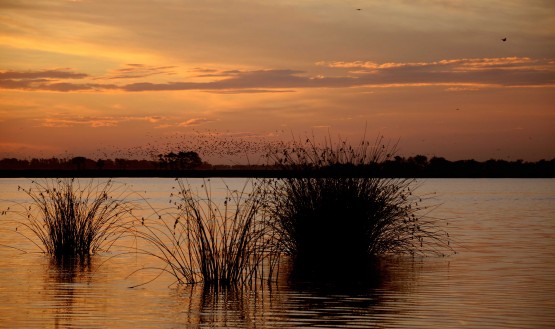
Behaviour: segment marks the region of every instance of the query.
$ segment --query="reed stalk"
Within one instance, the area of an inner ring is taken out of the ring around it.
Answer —
[[[136,234],[155,248],[151,249],[143,248],[142,251],[160,260],[164,265],[161,269],[172,274],[179,283],[191,284],[200,282],[216,286],[226,286],[250,283],[263,276],[270,279],[276,256],[273,254],[271,233],[268,229],[265,214],[264,190],[255,182],[249,181],[244,185],[242,190],[232,190],[227,185],[224,200],[217,200],[212,194],[210,180],[204,180],[200,190],[196,190],[186,180],[176,179],[178,186],[176,195],[177,201],[172,202],[176,207],[176,214],[166,213],[153,220],[145,220],[142,229]]]

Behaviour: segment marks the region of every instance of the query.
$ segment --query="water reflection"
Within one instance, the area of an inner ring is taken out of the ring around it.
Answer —
[[[188,326],[203,326],[208,325],[215,328],[240,327],[248,328],[256,325],[260,321],[259,317],[262,316],[264,308],[267,304],[269,295],[265,289],[260,289],[252,287],[247,288],[234,286],[224,287],[215,287],[211,285],[196,284],[180,286],[175,289],[175,294],[181,302],[180,304],[182,316],[181,324]]]
[[[295,326],[357,327],[372,327],[377,324],[383,325],[386,320],[394,313],[398,315],[408,310],[404,307],[391,307],[392,296],[407,295],[413,287],[414,278],[417,274],[413,259],[380,259],[364,266],[350,266],[341,270],[335,269],[330,269],[327,274],[310,272],[299,272],[297,268],[292,268],[288,275],[286,288],[289,292],[281,308],[291,311],[281,316],[281,321],[292,321]]]
[[[84,304],[93,294],[91,286],[94,280],[92,261],[90,257],[76,259],[74,258],[51,258],[46,267],[46,272],[43,290],[45,293],[45,303],[44,312],[51,312],[55,328],[61,328],[72,327],[74,320],[83,324],[83,320],[94,316],[94,311],[91,304]],[[92,321],[90,326],[95,327]]]
[[[249,287],[236,287],[218,288],[211,286],[196,285],[175,287],[174,294],[180,302],[181,325],[189,327],[234,327],[249,328],[262,327],[267,328],[324,326],[329,327],[373,327],[378,324],[383,325],[390,319],[409,313],[409,306],[396,305],[392,307],[396,297],[409,294],[414,287],[414,281],[419,271],[414,259],[390,259],[376,262],[357,273],[345,271],[341,277],[336,273],[332,276],[313,276],[309,273],[300,273],[295,267],[288,263],[283,266],[277,282]]]
[[[148,281],[158,274],[147,269],[155,266],[151,259],[132,253],[95,255],[89,264],[55,264],[44,254],[22,253],[12,248],[0,247],[0,327],[5,328],[248,328],[306,328],[316,326],[324,327],[385,328],[555,328],[555,300],[554,296],[555,278],[555,180],[436,180],[426,184],[428,191],[440,193],[442,206],[433,212],[435,216],[450,218],[449,233],[459,241],[458,254],[447,258],[385,259],[376,272],[357,272],[356,268],[342,269],[346,275],[337,277],[333,270],[321,279],[283,265],[280,269],[278,281],[269,285],[261,285],[256,288],[221,290],[207,289],[201,285],[175,287],[173,275],[162,275],[152,283],[132,289],[128,288]],[[25,250],[34,250],[33,241],[22,239],[18,231],[0,228],[0,245],[13,246]],[[171,180],[153,180],[144,189],[157,188],[162,201]],[[7,197],[5,191],[13,191],[23,181],[10,181],[0,187],[0,199]],[[0,217],[0,224],[7,228],[9,218]],[[7,207],[0,201],[0,210]],[[145,269],[130,277],[138,269]]]

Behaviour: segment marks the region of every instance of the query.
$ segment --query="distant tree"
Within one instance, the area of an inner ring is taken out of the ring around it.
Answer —
[[[27,169],[29,165],[29,161],[25,160],[19,160],[16,158],[5,158],[1,160],[0,161],[0,168],[5,169],[11,169],[9,170],[16,169]]]
[[[451,162],[447,160],[443,157],[438,157],[434,156],[429,160],[430,165],[435,166],[441,167],[446,166]]]
[[[158,156],[159,160],[159,167],[164,168],[168,168],[174,170],[178,169],[182,170],[186,170],[193,169],[200,167],[203,163],[198,153],[191,151],[185,152],[181,151],[178,153],[171,152],[166,154],[161,154]]]
[[[194,169],[202,165],[202,161],[198,153],[191,151],[187,151],[189,152],[179,152],[177,155],[178,162],[179,164],[179,168],[183,170],[186,169]]]
[[[434,177],[446,177],[450,175],[451,174],[450,172],[452,163],[444,158],[445,157],[438,157],[434,156],[429,160],[427,169],[428,171],[429,176]]]
[[[99,159],[96,161],[96,165],[99,170],[102,170],[105,166],[106,164],[105,160]]]
[[[116,158],[115,161],[115,165],[117,168],[118,169],[127,169],[127,164],[128,164],[126,159],[118,158]]]
[[[405,160],[403,157],[399,156],[395,156],[394,158],[395,162],[400,163],[404,162]]]
[[[73,157],[71,160],[71,164],[75,166],[77,170],[81,170],[84,169],[87,159],[86,157],[79,156],[77,157]]]
[[[413,158],[412,159],[413,161],[417,166],[422,168],[427,166],[428,164],[428,159],[426,156],[422,155],[417,155]]]
[[[30,162],[30,165],[29,166],[34,169],[39,169],[40,167],[40,160],[36,158],[32,158]]]
[[[116,167],[114,160],[110,159],[103,160],[104,162],[104,168],[107,169],[115,169]]]
[[[176,169],[177,159],[177,154],[173,153],[174,152],[170,152],[166,154],[161,154],[159,155],[159,159],[160,167],[165,168],[172,169],[172,170]]]

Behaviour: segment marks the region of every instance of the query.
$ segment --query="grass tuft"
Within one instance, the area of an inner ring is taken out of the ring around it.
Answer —
[[[122,185],[115,184],[111,179],[101,183],[97,180],[55,179],[34,180],[28,189],[17,187],[30,198],[32,202],[19,204],[19,210],[13,210],[17,214],[16,225],[16,231],[35,244],[42,251],[58,259],[65,258],[85,258],[98,252],[109,250],[116,240],[129,231],[130,218],[132,211],[132,204],[127,201],[128,193]],[[35,242],[30,236],[38,237],[40,243]]]
[[[381,136],[373,144],[363,139],[359,144],[352,147],[346,141],[335,144],[328,140],[321,146],[308,139],[304,142],[297,142],[293,150],[275,151],[269,156],[283,168],[295,172],[292,177],[267,181],[267,186],[271,195],[272,226],[280,238],[279,243],[282,251],[292,257],[298,265],[312,267],[317,265],[340,268],[364,263],[376,256],[391,254],[442,254],[450,249],[447,234],[441,227],[441,220],[425,216],[429,209],[422,204],[422,198],[414,195],[417,185],[415,179],[395,178],[379,178],[379,164],[393,156],[395,145],[385,145]]]

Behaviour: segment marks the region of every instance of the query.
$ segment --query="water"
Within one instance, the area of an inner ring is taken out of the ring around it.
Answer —
[[[6,245],[29,251],[37,251],[36,247],[9,226],[5,215],[0,220],[0,328],[305,328],[309,327],[340,328],[546,328],[555,326],[555,179],[432,179],[421,181],[420,194],[435,193],[430,203],[439,204],[430,215],[449,219],[448,231],[455,241],[456,254],[449,257],[401,258],[384,260],[372,279],[361,283],[292,280],[283,270],[277,283],[252,289],[221,291],[206,291],[201,285],[187,286],[176,285],[172,276],[163,274],[150,283],[133,288],[158,276],[161,271],[147,268],[159,266],[156,261],[141,254],[114,251],[94,257],[89,265],[66,267],[51,263],[42,253],[23,253]],[[119,179],[138,191],[142,191],[154,207],[166,207],[175,182],[169,179]],[[7,207],[6,200],[25,201],[25,195],[17,191],[17,185],[29,186],[29,179],[0,179],[0,210]],[[222,191],[222,180],[212,179],[212,188],[216,195]],[[244,181],[239,179],[225,179],[232,186],[242,187]],[[203,180],[190,180],[191,185],[201,187]]]

